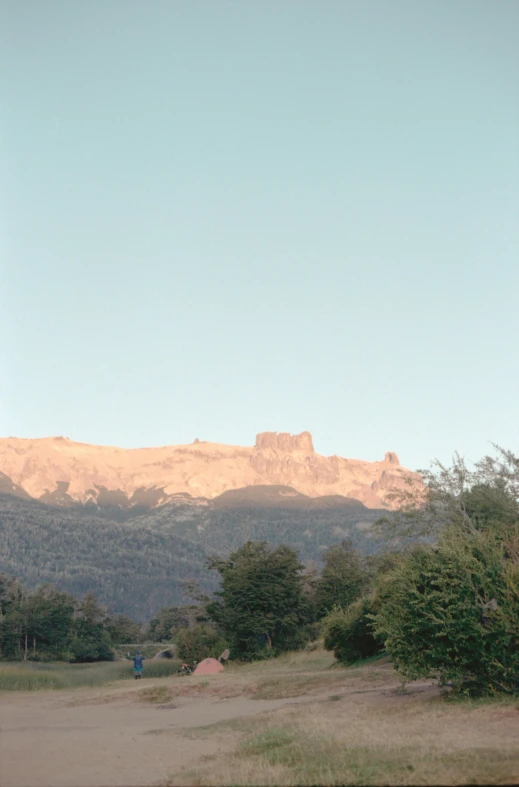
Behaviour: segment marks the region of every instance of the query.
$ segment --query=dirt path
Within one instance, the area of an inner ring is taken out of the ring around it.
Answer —
[[[246,697],[222,700],[178,698],[172,707],[162,708],[154,705],[117,701],[106,704],[78,704],[77,695],[39,692],[29,695],[3,695],[0,702],[0,787],[133,787],[160,783],[171,772],[199,760],[202,756],[233,747],[234,738],[229,732],[206,739],[195,740],[160,734],[178,728],[190,728],[203,726],[276,709],[288,704],[291,700],[252,700]]]
[[[3,693],[0,697],[0,787],[141,787],[162,784],[172,773],[202,762],[203,757],[234,750],[237,733],[224,728],[221,733],[189,737],[174,732],[252,716],[286,707],[329,699],[331,694],[347,699],[348,714],[351,720],[368,705],[395,701],[394,690],[398,684],[389,666],[378,668],[379,679],[374,686],[372,674],[361,679],[354,674],[336,673],[328,686],[311,686],[312,672],[307,675],[308,681],[300,695],[277,699],[251,699],[255,683],[241,673],[228,676],[216,676],[210,687],[203,688],[195,683],[156,682],[177,692],[161,705],[142,701],[145,693],[136,691],[131,682],[103,688],[53,692]],[[425,684],[415,686],[416,697],[436,690]],[[201,690],[210,692],[209,696],[200,696]]]

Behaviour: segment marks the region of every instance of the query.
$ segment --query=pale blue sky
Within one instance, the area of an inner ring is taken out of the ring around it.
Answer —
[[[4,0],[1,4],[1,331],[0,434],[27,437],[62,435],[81,441],[132,447],[207,440],[248,445],[259,430],[311,431],[318,452],[375,460],[391,448],[408,467],[424,467],[434,456],[447,461],[455,449],[476,460],[495,441],[519,452],[519,4],[513,0],[120,0]]]

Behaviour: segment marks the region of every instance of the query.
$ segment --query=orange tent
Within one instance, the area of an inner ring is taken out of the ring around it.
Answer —
[[[213,658],[207,658],[198,664],[193,674],[198,675],[214,674],[223,671],[224,669],[223,665],[217,660]]]

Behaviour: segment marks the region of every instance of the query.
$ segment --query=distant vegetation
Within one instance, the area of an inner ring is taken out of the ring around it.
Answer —
[[[81,509],[61,509],[49,507],[37,502],[4,497],[0,501],[0,571],[19,578],[31,590],[46,582],[77,597],[94,590],[99,600],[111,609],[143,622],[149,619],[161,606],[182,602],[182,580],[197,579],[208,581],[205,567],[206,553],[201,546],[175,533],[154,529],[145,520],[134,527],[97,517]]]
[[[30,593],[17,579],[0,574],[0,658],[7,660],[18,660],[38,662],[63,661],[82,663],[114,660],[113,645],[135,637],[140,638],[140,627],[125,616],[113,616],[97,601],[93,593],[88,593],[80,600],[49,585],[44,585]]]
[[[499,448],[496,457],[486,457],[470,472],[459,456],[449,469],[437,463],[425,473],[426,489],[417,497],[402,491],[399,511],[379,517],[373,528],[379,539],[379,553],[367,548],[354,525],[349,529],[357,540],[327,537],[333,542],[325,549],[325,522],[337,522],[337,508],[311,510],[312,530],[316,560],[302,561],[299,548],[279,541],[289,532],[297,544],[308,522],[308,508],[221,507],[202,518],[189,506],[171,522],[163,508],[148,516],[116,527],[126,549],[141,544],[141,556],[128,553],[128,560],[149,560],[148,579],[152,582],[157,565],[166,568],[167,558],[193,573],[181,585],[179,571],[173,580],[190,603],[163,606],[150,620],[145,631],[127,615],[111,616],[90,593],[79,600],[48,585],[28,593],[18,581],[5,576],[0,581],[0,645],[2,658],[28,660],[55,658],[78,662],[112,658],[114,644],[140,638],[176,642],[179,657],[192,660],[230,648],[231,659],[261,660],[299,649],[320,637],[340,662],[351,663],[386,650],[404,681],[429,677],[466,694],[519,693],[519,458]],[[245,539],[236,547],[230,547],[247,533],[270,532],[272,539]],[[175,539],[183,555],[164,554],[167,538]],[[201,540],[220,546],[202,560]],[[71,562],[81,566],[81,538],[70,524],[79,544]],[[139,575],[126,592],[144,593]],[[149,544],[163,545],[162,564],[158,550],[150,557]],[[350,514],[341,508],[344,530]],[[124,551],[117,555],[126,569]],[[103,554],[100,565],[114,558]],[[115,583],[120,578],[116,562]]]
[[[238,490],[229,508],[223,499],[203,504],[187,496],[122,523],[106,517],[107,511],[97,512],[90,507],[54,508],[35,501],[0,494],[0,571],[17,577],[32,590],[46,582],[77,597],[94,590],[99,600],[111,609],[141,622],[149,621],[162,607],[180,604],[185,600],[182,582],[195,579],[208,592],[217,589],[217,576],[207,571],[206,560],[211,555],[225,557],[248,541],[268,541],[271,545],[287,544],[298,552],[302,561],[320,561],[326,548],[348,537],[362,553],[372,552],[376,545],[365,528],[377,520],[382,512],[365,508],[361,503],[342,498],[330,505],[330,499],[326,497],[321,507],[318,499],[309,508],[304,495],[297,496],[297,505],[291,497],[278,499],[277,506],[272,505],[272,490]]]

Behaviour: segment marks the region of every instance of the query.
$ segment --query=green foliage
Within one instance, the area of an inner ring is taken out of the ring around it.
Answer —
[[[391,493],[388,497],[398,509],[386,514],[374,524],[373,533],[378,539],[399,549],[418,543],[433,543],[448,527],[467,534],[482,530],[504,530],[519,522],[519,459],[510,452],[496,446],[497,457],[487,456],[475,464],[474,470],[469,470],[462,456],[455,454],[450,468],[435,459],[430,470],[420,470],[426,489],[405,487]]]
[[[33,594],[27,597],[24,605],[27,615],[27,628],[28,642],[33,644],[33,657],[38,643],[39,658],[51,655],[59,657],[66,653],[69,639],[69,633],[72,626],[75,602],[68,594],[57,591],[50,585],[45,585]]]
[[[377,636],[383,639],[396,667],[405,679],[411,680],[424,677],[438,678],[441,684],[451,683],[458,691],[466,688],[476,692],[519,692],[519,557],[517,552],[519,529],[515,526],[505,540],[494,533],[476,532],[469,533],[449,528],[435,547],[418,547],[387,577],[380,591],[380,608],[374,616],[374,629]],[[482,607],[493,599],[498,603],[495,612]]]
[[[218,658],[226,648],[227,644],[214,627],[207,624],[202,624],[193,627],[180,629],[176,634],[177,654],[180,659],[187,662],[200,661],[209,657]]]
[[[108,626],[108,615],[106,609],[96,601],[94,594],[90,592],[84,598],[78,606],[78,613],[74,622],[74,634],[70,646],[73,661],[80,662],[108,661],[114,658]]]
[[[92,636],[85,636],[81,630],[79,635],[72,640],[69,648],[71,661],[79,663],[86,663],[98,661],[108,661],[113,660],[114,656],[109,637],[108,632],[102,631],[97,639]]]
[[[52,508],[31,500],[27,501],[0,495],[0,572],[19,577],[30,590],[47,583],[78,598],[94,588],[98,598],[111,609],[140,622],[148,621],[162,606],[183,602],[182,581],[186,579],[203,579],[211,591],[215,585],[205,567],[206,550],[204,545],[182,537],[175,532],[175,508],[140,517],[123,524],[96,515],[81,507],[65,509]],[[160,516],[167,518],[168,526],[164,533]]]
[[[324,647],[328,650],[333,651],[336,658],[343,663],[351,663],[374,655],[383,649],[383,642],[374,638],[371,616],[375,608],[373,597],[365,597],[354,601],[346,610],[336,606],[332,611],[323,621],[322,628]]]
[[[317,618],[322,618],[337,605],[345,609],[359,596],[366,583],[366,575],[363,569],[360,555],[354,548],[351,540],[344,540],[341,544],[330,547],[323,556],[324,567],[316,586],[315,602]]]
[[[154,618],[150,621],[147,631],[147,637],[156,642],[165,642],[175,637],[177,630],[191,628],[197,624],[203,616],[204,612],[202,605],[189,604],[167,607],[163,607]]]
[[[140,628],[128,619],[115,619],[109,616],[107,610],[98,603],[93,593],[89,593],[79,602],[65,592],[55,590],[51,585],[44,585],[31,594],[16,579],[0,575],[0,658],[4,660],[16,660],[45,662],[54,660],[88,662],[113,659],[112,632],[119,626],[120,633],[138,632]]]
[[[404,678],[438,677],[441,683],[451,683],[456,689],[477,692],[519,692],[519,491],[519,458],[496,446],[497,456],[483,458],[469,471],[462,457],[456,455],[450,469],[435,461],[432,470],[422,473],[426,484],[425,494],[408,498],[408,506],[378,522],[379,533],[394,543],[413,548],[380,585],[379,594],[381,605],[374,617],[376,634],[381,637]]]
[[[368,530],[357,528],[358,523],[372,524],[380,515],[379,511],[367,509],[357,502],[346,504],[342,501],[305,499],[304,506],[294,507],[286,497],[276,506],[266,506],[254,499],[244,498],[238,506],[227,507],[212,501],[199,502],[189,496],[134,516],[112,507],[99,509],[77,506],[58,508],[0,494],[0,572],[16,576],[31,590],[47,582],[77,598],[94,588],[99,599],[118,614],[124,614],[141,623],[156,617],[159,609],[184,603],[186,598],[183,585],[186,580],[197,580],[207,594],[217,589],[216,575],[206,569],[207,556],[214,554],[225,557],[248,541],[266,540],[272,545],[286,544],[300,553],[302,562],[310,560],[320,561],[323,550],[347,536],[362,553],[374,552],[375,546]],[[123,515],[130,516],[124,524],[116,520]],[[161,633],[161,639],[170,635]]]
[[[466,514],[474,525],[477,530],[492,531],[500,530],[519,521],[519,512],[517,502],[507,488],[503,479],[496,478],[490,483],[477,483],[462,497]]]
[[[387,553],[369,555],[362,558],[354,553],[353,571],[345,576],[355,578],[350,586],[352,590],[350,598],[355,598],[361,591],[363,595],[349,603],[347,592],[340,596],[342,604],[338,601],[329,613],[321,622],[321,631],[326,649],[333,651],[336,658],[344,663],[351,663],[374,656],[383,649],[383,641],[374,637],[372,616],[378,607],[380,593],[379,588],[386,574],[397,566],[402,559],[401,554]]]
[[[303,592],[302,566],[296,553],[288,547],[282,546],[273,549],[265,542],[248,542],[226,560],[213,559],[210,566],[219,572],[221,579],[221,589],[216,595],[216,600],[208,605],[207,611],[230,645],[233,658],[250,659],[295,649],[304,645],[308,635],[306,628],[310,622],[311,612],[309,603]]]
[[[74,600],[67,594],[57,591],[47,584],[30,595],[16,579],[0,576],[0,602],[2,613],[0,617],[0,656],[7,659],[30,658],[38,658],[44,660],[51,657],[60,658],[67,651],[75,604]]]
[[[111,642],[114,645],[132,642],[138,642],[142,637],[142,631],[140,625],[127,616],[122,614],[108,619],[106,626],[110,636]]]

